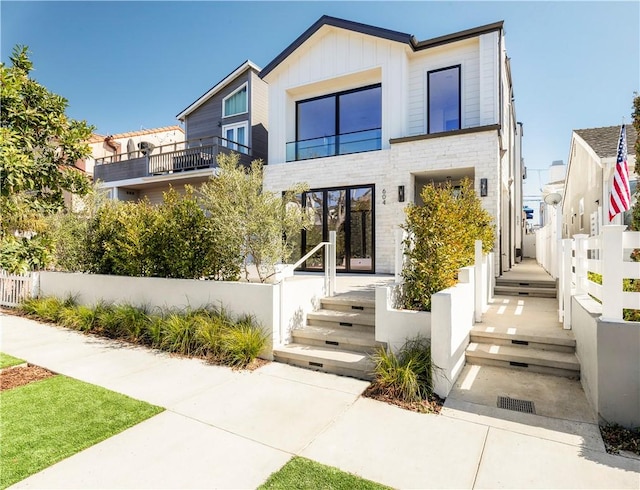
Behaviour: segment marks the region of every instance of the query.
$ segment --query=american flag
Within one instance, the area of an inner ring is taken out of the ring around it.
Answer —
[[[609,221],[611,222],[616,215],[630,209],[631,203],[629,176],[627,161],[627,146],[625,125],[623,124],[621,128],[618,146],[616,165],[610,192],[609,213]]]

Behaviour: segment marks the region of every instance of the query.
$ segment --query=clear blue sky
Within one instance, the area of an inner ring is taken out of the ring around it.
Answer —
[[[248,58],[263,67],[324,14],[413,34],[419,41],[504,19],[507,50],[512,62],[517,117],[524,125],[523,153],[528,168],[547,169],[553,160],[567,160],[572,129],[621,124],[623,115],[629,123],[633,93],[640,90],[640,1],[615,2],[459,2],[151,2],[18,2],[1,0],[1,58],[5,64],[15,43],[29,45],[35,65],[34,77],[47,88],[69,99],[69,115],[95,125],[99,133],[108,134],[176,124],[175,115]],[[537,194],[541,182],[546,182],[546,173],[530,172],[524,194]]]

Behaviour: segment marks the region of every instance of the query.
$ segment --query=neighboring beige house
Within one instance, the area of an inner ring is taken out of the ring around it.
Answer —
[[[338,271],[348,272],[390,273],[394,271],[395,232],[405,220],[404,208],[411,202],[419,202],[421,188],[431,182],[439,183],[471,178],[484,207],[494,218],[498,232],[494,250],[498,274],[511,268],[523,247],[521,125],[516,118],[509,58],[506,53],[502,21],[422,41],[409,34],[335,18],[323,16],[262,70],[261,77],[269,84],[269,164],[265,169],[265,188],[278,192],[297,182],[307,182],[311,188],[300,197],[300,205],[313,210],[317,226],[301,234],[302,253],[306,253],[334,229],[338,235]],[[321,259],[307,262],[308,271],[323,268]]]
[[[144,142],[151,143],[154,147],[183,142],[185,138],[184,130],[177,125],[150,129],[142,129],[138,131],[134,131],[110,135],[93,134],[88,142],[92,152],[91,156],[86,159],[81,163],[82,167],[89,175],[93,175],[96,160],[113,158],[123,154],[128,154],[128,148],[132,147],[135,149],[128,158],[133,158],[140,155],[140,150],[139,145]]]
[[[605,127],[573,130],[572,135],[562,210],[562,234],[564,238],[570,238],[577,234],[598,235],[603,225],[609,224],[608,216],[609,192],[616,161],[620,130],[620,126]],[[635,193],[638,177],[634,172],[635,164],[635,155],[634,151],[637,135],[632,125],[628,124],[626,128],[628,155],[627,161],[630,175],[631,193]],[[626,212],[622,220],[626,225],[630,224],[631,214]]]

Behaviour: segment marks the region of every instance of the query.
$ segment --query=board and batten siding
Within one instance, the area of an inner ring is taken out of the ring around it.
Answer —
[[[317,32],[282,63],[265,77],[269,87],[269,164],[286,162],[286,143],[295,140],[295,101],[378,83],[382,83],[382,148],[389,148],[389,139],[406,135],[406,80],[408,72],[407,46],[400,43],[341,29],[325,26]]]
[[[461,128],[499,124],[498,51],[500,33],[494,32],[436,47],[415,52],[404,44],[333,27],[323,27],[264,78],[269,84],[270,111],[269,138],[269,151],[270,163],[283,163],[286,158],[286,143],[295,140],[295,101],[376,83],[382,83],[382,148],[389,148],[389,139],[424,134],[427,130],[427,72],[461,64]]]
[[[461,82],[461,128],[476,127],[480,125],[480,100],[479,45],[477,37],[470,39],[414,53],[410,59],[408,91],[408,135],[412,136],[427,133],[427,76],[429,71],[441,69],[461,64],[460,72]]]

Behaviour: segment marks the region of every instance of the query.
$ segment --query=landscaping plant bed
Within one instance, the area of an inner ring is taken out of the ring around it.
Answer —
[[[427,413],[436,414],[440,413],[444,403],[444,400],[434,394],[429,399],[413,402],[408,402],[384,392],[374,382],[364,391],[363,396],[380,401],[398,406],[404,409],[421,413]]]
[[[607,452],[613,454],[621,454],[621,452],[628,452],[640,456],[640,428],[632,429],[628,429],[616,424],[612,425],[600,426],[600,430]]]
[[[0,370],[0,392],[28,384],[32,382],[55,376],[55,373],[35,365],[28,364],[10,367]]]

